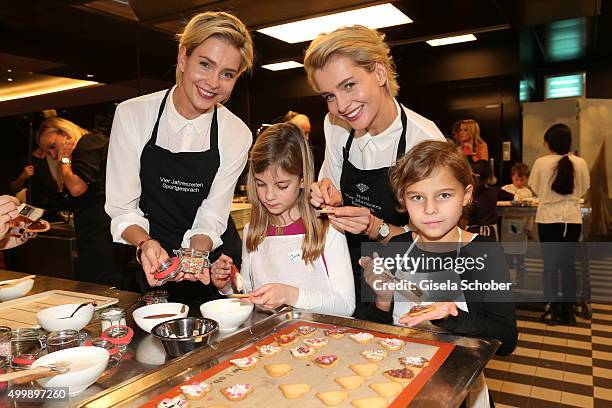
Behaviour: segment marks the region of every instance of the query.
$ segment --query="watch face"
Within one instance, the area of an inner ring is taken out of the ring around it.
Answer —
[[[385,238],[389,235],[390,231],[389,225],[387,223],[383,223],[379,228],[379,235],[384,238]]]

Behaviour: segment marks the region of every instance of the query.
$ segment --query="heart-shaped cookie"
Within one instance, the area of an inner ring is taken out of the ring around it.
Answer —
[[[367,363],[363,364],[355,364],[349,365],[349,368],[354,371],[357,375],[365,377],[368,377],[374,374],[378,369],[378,365],[375,363]]]
[[[299,398],[306,393],[310,391],[311,387],[307,384],[283,384],[279,386],[279,387],[284,396],[288,399],[294,399]]]
[[[402,391],[404,387],[400,383],[396,382],[386,382],[382,383],[373,383],[368,386],[382,397],[392,397],[398,395]]]
[[[275,364],[271,365],[265,365],[264,367],[268,374],[272,377],[281,377],[287,374],[292,371],[292,366],[288,364]]]
[[[341,385],[344,388],[350,390],[356,389],[360,387],[364,383],[366,379],[363,377],[355,375],[355,376],[338,377],[334,381]]]
[[[326,406],[337,406],[341,404],[349,396],[348,392],[344,391],[328,391],[326,392],[320,392],[315,395],[319,398]]]

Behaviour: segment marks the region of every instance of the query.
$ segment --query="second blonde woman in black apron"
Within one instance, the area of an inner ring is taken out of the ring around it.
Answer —
[[[334,226],[346,232],[353,268],[357,301],[355,317],[369,320],[367,299],[374,299],[367,285],[362,285],[361,268],[358,263],[361,253],[361,244],[365,242],[386,242],[393,237],[407,231],[408,217],[397,210],[398,205],[389,185],[388,168],[418,142],[430,139],[445,139],[434,123],[401,105],[395,98],[399,88],[390,49],[384,41],[384,35],[362,26],[351,26],[321,35],[312,42],[306,52],[304,65],[311,85],[326,101],[329,111],[324,123],[326,146],[325,159],[319,175],[319,181],[311,186],[312,196],[311,202],[315,207],[328,206],[337,207],[330,219]]]
[[[224,253],[239,259],[241,250],[239,237],[229,215],[234,189],[238,178],[245,166],[252,136],[247,126],[220,103],[228,99],[239,76],[252,66],[253,54],[252,40],[244,24],[234,16],[221,12],[206,12],[193,17],[180,36],[176,75],[178,84],[170,89],[128,100],[118,106],[114,119],[109,150],[106,209],[112,219],[111,231],[115,240],[136,246],[148,285],[159,285],[153,275],[172,250],[183,247],[213,252],[211,259],[219,255],[222,246]],[[178,275],[177,280],[189,280],[193,282],[170,282],[165,285],[172,299],[194,305],[219,296],[216,290],[209,284],[209,271],[197,275]]]

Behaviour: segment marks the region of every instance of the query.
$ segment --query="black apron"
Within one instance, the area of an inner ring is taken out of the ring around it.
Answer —
[[[217,107],[215,105],[210,131],[210,149],[203,152],[183,152],[173,153],[156,145],[159,124],[170,90],[168,90],[161,103],[151,137],[143,149],[140,159],[140,177],[142,189],[139,206],[150,223],[149,235],[159,241],[162,247],[172,256],[172,249],[180,249],[184,233],[191,228],[198,209],[207,197],[219,167]],[[165,283],[161,288],[169,291],[171,300],[189,304],[191,309],[206,301],[219,298],[218,292],[212,284],[204,285],[199,282],[182,281]],[[211,254],[211,261],[219,257],[222,249],[239,264],[241,252],[241,242],[232,218],[228,217],[227,229],[221,237],[223,245]]]
[[[343,151],[343,161],[340,186],[344,201],[344,205],[351,206],[366,207],[377,217],[390,224],[401,226],[408,223],[408,215],[397,211],[398,203],[390,186],[388,173],[390,166],[371,170],[361,170],[350,163],[349,158],[350,149],[353,141],[355,130],[352,129]],[[373,300],[375,295],[372,290],[362,277],[362,268],[357,262],[362,255],[361,243],[376,243],[365,235],[346,232],[346,236],[350,254],[354,278],[356,297],[356,306],[354,316],[360,319],[368,308],[368,301]],[[406,140],[407,118],[403,108],[400,104],[402,131],[397,152],[396,161],[404,155],[406,147]]]

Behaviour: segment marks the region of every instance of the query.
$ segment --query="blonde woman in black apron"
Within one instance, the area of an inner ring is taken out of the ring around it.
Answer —
[[[324,126],[326,145],[325,159],[317,182],[311,186],[311,202],[315,207],[336,206],[334,215],[330,216],[331,223],[338,229],[345,231],[351,254],[356,294],[356,317],[367,319],[370,307],[367,301],[372,298],[368,285],[362,285],[361,268],[358,263],[361,253],[361,244],[369,242],[388,242],[392,237],[407,232],[408,217],[396,210],[397,204],[388,182],[388,168],[421,140],[445,139],[434,123],[401,105],[395,98],[399,88],[390,49],[384,41],[384,35],[362,26],[351,26],[321,35],[310,44],[305,56],[305,66],[311,86],[327,101],[329,112],[325,119]]]
[[[175,86],[170,89],[128,100],[117,107],[112,129],[108,165],[106,210],[112,219],[111,230],[115,241],[135,245],[149,286],[160,285],[153,275],[171,251],[182,247],[214,252],[211,257],[219,256],[221,245],[225,253],[240,258],[240,240],[229,215],[235,184],[246,164],[248,150],[252,142],[251,132],[242,121],[221,104],[228,99],[239,76],[253,65],[253,44],[247,29],[235,16],[221,12],[205,12],[192,18],[179,38]],[[173,299],[195,305],[218,296],[206,270],[196,276],[179,274],[175,281],[188,280],[193,282],[171,282],[165,285]],[[195,280],[202,280],[203,286]]]

